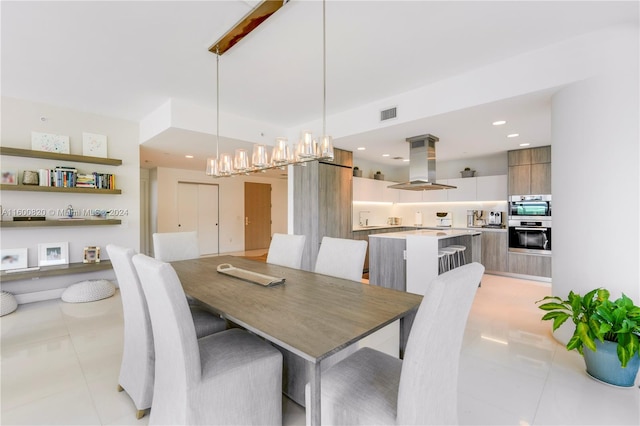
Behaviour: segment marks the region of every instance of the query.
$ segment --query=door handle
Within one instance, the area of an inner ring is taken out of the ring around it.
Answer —
[[[249,225],[249,221],[248,217],[245,217],[245,226],[248,226]]]

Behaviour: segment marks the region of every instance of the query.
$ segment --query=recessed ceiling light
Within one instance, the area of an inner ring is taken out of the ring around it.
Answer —
[[[409,162],[411,160],[409,159],[404,159],[401,161],[405,162]]]
[[[391,155],[389,154],[383,154],[382,157],[388,157]]]
[[[191,159],[195,157],[194,156],[189,154],[188,154],[184,156],[186,157],[185,158]]]
[[[358,147],[357,150],[362,151],[366,150],[366,148],[364,147]]]
[[[531,144],[529,143],[522,143],[518,145],[522,147],[528,146]]]
[[[515,133],[507,135],[508,138],[512,138],[520,136],[519,135],[518,133]]]
[[[497,126],[503,125],[507,123],[506,122],[505,120],[498,120],[500,121],[496,121],[492,123],[492,125]]]

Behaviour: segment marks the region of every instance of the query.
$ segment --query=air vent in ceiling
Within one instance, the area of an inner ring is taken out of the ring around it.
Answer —
[[[384,121],[396,118],[397,116],[397,107],[393,107],[385,110],[380,111],[380,121]]]

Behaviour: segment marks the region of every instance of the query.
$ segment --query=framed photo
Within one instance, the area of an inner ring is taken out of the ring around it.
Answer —
[[[68,248],[68,242],[61,242],[59,243],[46,243],[38,244],[38,266],[42,266],[61,265],[69,263]]]
[[[48,152],[69,154],[69,137],[64,135],[59,135],[46,133],[32,132],[32,150],[44,151]]]
[[[18,175],[17,171],[13,170],[8,170],[10,171],[2,171],[1,176],[1,182],[2,184],[13,185],[17,185],[18,181]]]
[[[0,257],[1,261],[0,266],[0,270],[6,270],[28,268],[28,248],[19,248],[17,249],[4,249],[0,250]]]
[[[83,156],[90,156],[107,158],[107,136],[98,134],[88,133],[83,133]]]
[[[99,263],[100,261],[100,248],[95,246],[84,247],[83,263]]]

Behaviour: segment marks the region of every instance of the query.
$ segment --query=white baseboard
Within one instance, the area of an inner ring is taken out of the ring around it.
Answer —
[[[16,301],[21,304],[36,302],[55,299],[60,299],[61,296],[65,289],[66,288],[60,288],[56,289],[44,291],[40,291],[31,293],[15,294]]]

